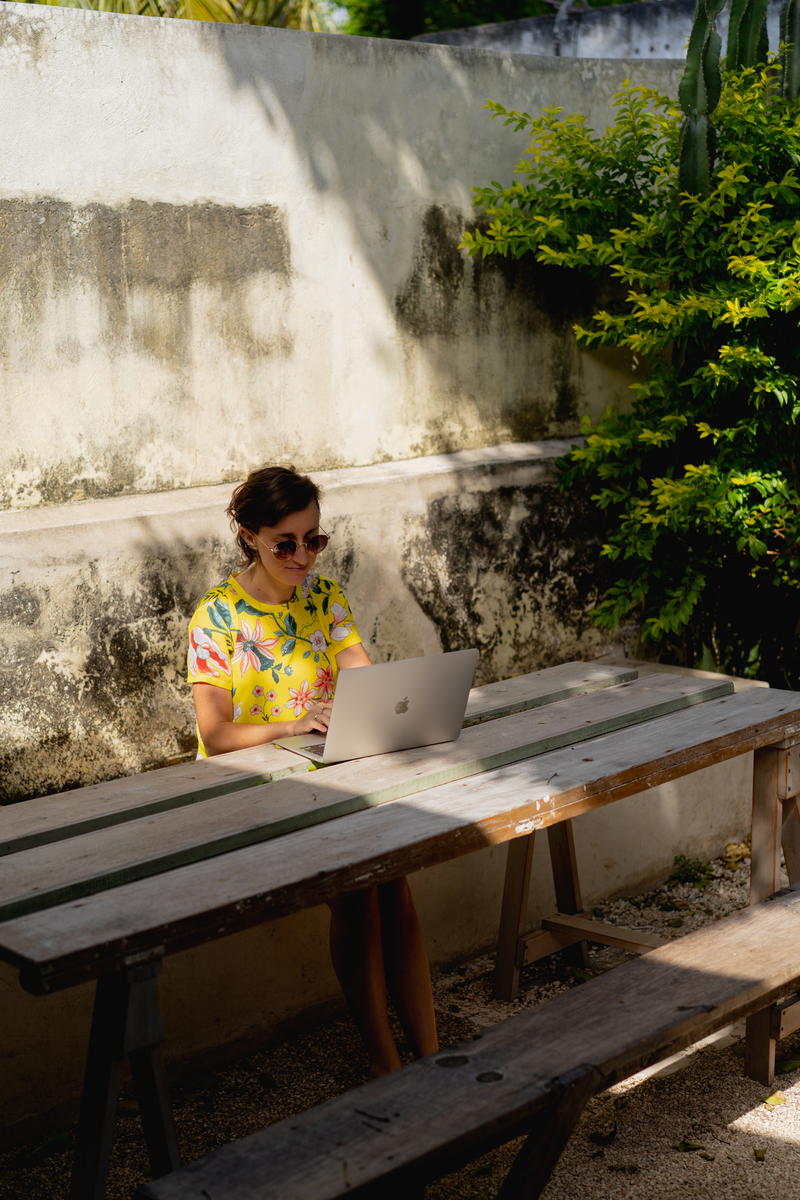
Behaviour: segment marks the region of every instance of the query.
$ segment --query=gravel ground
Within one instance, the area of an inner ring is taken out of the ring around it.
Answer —
[[[781,1044],[781,1073],[772,1090],[743,1077],[739,1030],[658,1070],[634,1077],[590,1102],[544,1194],[544,1200],[791,1200],[800,1200],[800,1033]],[[194,1160],[222,1144],[364,1082],[363,1054],[350,1022],[342,1018],[280,1042],[229,1067],[180,1083],[172,1093],[183,1160]],[[673,938],[714,920],[746,903],[749,861],[746,844],[734,844],[713,864],[678,864],[675,878],[646,894],[596,905],[594,914],[603,920]],[[577,974],[554,958],[525,970],[521,998],[507,1005],[491,999],[491,957],[483,956],[438,973],[434,981],[442,1044],[450,1045],[581,982]],[[69,1130],[0,1155],[0,1200],[55,1200],[66,1196],[73,1131]],[[135,1102],[122,1098],[107,1200],[129,1200],[148,1171]],[[487,1200],[494,1197],[515,1153],[513,1143],[428,1188],[427,1200]],[[625,959],[619,950],[592,949],[590,972],[601,972]],[[780,1102],[765,1104],[770,1091]]]

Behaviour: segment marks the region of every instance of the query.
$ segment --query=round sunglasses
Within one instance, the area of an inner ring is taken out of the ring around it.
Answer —
[[[268,544],[255,534],[252,536],[258,541],[279,560],[288,560],[294,557],[299,545],[303,546],[309,554],[316,554],[324,550],[330,541],[329,536],[325,533],[319,533],[303,540],[299,543],[293,538],[282,539],[272,546]]]

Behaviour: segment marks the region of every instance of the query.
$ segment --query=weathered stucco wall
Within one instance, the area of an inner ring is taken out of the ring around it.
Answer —
[[[560,63],[437,46],[120,16],[5,2],[0,7],[0,420],[0,507],[15,507],[200,485],[238,478],[252,465],[287,457],[304,468],[334,468],[575,432],[580,411],[597,411],[627,384],[624,363],[575,351],[569,327],[587,299],[571,280],[524,265],[470,262],[456,248],[465,223],[472,219],[470,186],[510,175],[524,143],[481,109],[486,96],[529,110],[553,103],[588,111],[594,126],[608,122],[611,93],[630,70],[626,63]],[[636,66],[641,81],[672,88],[675,66],[656,63]]]
[[[204,488],[0,512],[0,795],[7,801],[116,776],[188,754],[194,746],[190,698],[184,675],[186,622],[200,596],[237,564],[224,510],[231,495],[229,484]],[[365,641],[379,660],[474,645],[482,651],[478,679],[484,681],[603,651],[603,640],[586,615],[593,592],[593,513],[580,510],[559,493],[552,476],[555,458],[569,443],[548,441],[316,474],[324,493],[323,522],[334,538],[319,566],[345,585]]]
[[[636,0],[632,3],[592,9],[572,7],[558,23],[555,16],[530,18],[421,35],[415,41],[485,49],[497,52],[587,58],[683,59],[691,30],[696,0]],[[768,30],[771,49],[778,49],[780,0],[771,0],[768,12]],[[727,33],[728,6],[717,17],[716,25],[724,40]]]

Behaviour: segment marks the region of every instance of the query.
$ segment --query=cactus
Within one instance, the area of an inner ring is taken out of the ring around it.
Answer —
[[[721,87],[720,60],[721,41],[714,22],[728,0],[697,0],[684,71],[679,86],[679,101],[684,117],[680,133],[679,183],[682,190],[694,194],[708,194],[714,165],[715,130],[710,118],[719,101]],[[726,59],[727,68],[736,70],[765,61],[768,53],[766,22],[769,0],[730,0],[730,10]],[[780,16],[780,33],[782,64],[782,96],[794,101],[800,92],[800,0],[784,0]]]
[[[786,0],[782,7],[780,17],[780,42],[786,46],[782,51],[782,76],[781,81],[782,95],[789,100],[796,100],[800,91],[800,0]]]
[[[698,0],[687,52],[686,65],[679,86],[679,102],[684,116],[680,137],[679,182],[683,191],[704,194],[708,192],[714,161],[712,125],[709,118],[719,102],[721,87],[720,58],[721,40],[715,26],[716,17],[724,5],[725,0]]]
[[[698,194],[707,194],[710,189],[711,178],[714,162],[714,128],[707,114],[690,114],[684,117],[680,133],[680,142],[679,177],[682,190]]]
[[[729,69],[736,70],[765,61],[767,52],[766,33],[766,19],[769,0],[731,0],[726,55],[726,64]]]

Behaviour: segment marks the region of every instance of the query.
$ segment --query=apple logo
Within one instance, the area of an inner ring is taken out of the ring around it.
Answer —
[[[400,714],[407,713],[409,706],[409,698],[405,697],[397,702],[394,709],[395,713]]]

